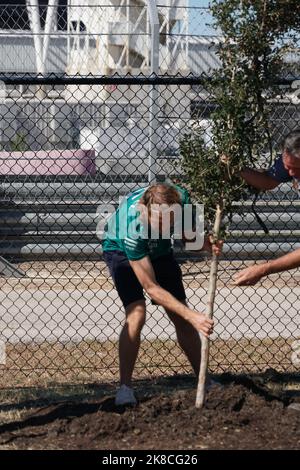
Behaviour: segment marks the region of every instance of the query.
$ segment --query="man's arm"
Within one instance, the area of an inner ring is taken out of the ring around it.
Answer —
[[[271,261],[258,265],[254,265],[247,268],[241,271],[234,276],[234,284],[238,286],[241,285],[253,285],[257,282],[263,277],[271,274],[289,270],[294,269],[300,266],[300,249],[298,249],[288,254]]]
[[[208,337],[213,332],[213,320],[210,320],[206,315],[190,309],[158,284],[156,280],[152,264],[150,258],[147,256],[139,260],[129,262],[137,277],[141,285],[153,301],[181,317],[193,325],[196,330]]]
[[[242,169],[239,173],[240,177],[244,179],[249,185],[259,190],[271,190],[277,187],[281,183],[291,181],[292,179],[287,169],[285,168],[283,160],[282,155],[278,155],[276,159],[271,167],[267,170],[246,168]],[[226,165],[230,163],[229,157],[225,155],[221,155],[220,162]]]
[[[247,184],[260,190],[271,190],[277,187],[281,183],[275,179],[266,172],[267,171],[245,168],[240,172],[240,176],[245,180]]]

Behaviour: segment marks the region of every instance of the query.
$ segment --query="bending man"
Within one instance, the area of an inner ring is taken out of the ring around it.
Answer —
[[[164,237],[163,214],[164,208],[179,204],[183,206],[190,203],[188,192],[184,189],[177,185],[161,184],[155,184],[146,188],[139,189],[128,195],[121,203],[118,209],[108,221],[103,244],[103,254],[116,288],[125,310],[126,320],[120,335],[119,344],[120,378],[120,387],[116,396],[116,405],[135,404],[136,400],[131,385],[132,376],[140,345],[140,337],[146,316],[144,290],[154,303],[162,306],[175,326],[178,342],[185,353],[196,375],[199,371],[201,346],[199,332],[206,336],[210,335],[213,330],[213,322],[204,314],[189,308],[187,305],[181,270],[173,255],[170,237]],[[128,229],[130,224],[135,224],[136,233],[134,237]],[[174,217],[170,212],[170,235],[174,227]],[[210,244],[207,239],[202,249],[211,249]],[[214,248],[216,255],[220,253],[221,244]],[[159,236],[153,237],[153,233]]]

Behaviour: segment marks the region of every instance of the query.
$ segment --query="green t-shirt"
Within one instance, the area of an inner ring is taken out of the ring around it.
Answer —
[[[110,251],[119,250],[125,253],[126,257],[130,260],[138,260],[148,256],[152,259],[165,255],[171,252],[171,242],[170,238],[166,239],[160,238],[151,239],[139,219],[140,213],[137,206],[142,196],[149,187],[145,187],[132,192],[123,199],[115,213],[110,216],[104,229],[104,237],[102,246],[104,251]],[[187,190],[177,185],[174,185],[181,197],[182,207],[185,204],[190,204],[190,198]]]

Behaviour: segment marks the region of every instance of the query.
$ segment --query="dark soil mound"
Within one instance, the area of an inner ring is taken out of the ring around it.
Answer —
[[[0,444],[16,448],[51,449],[197,449],[213,448],[218,449],[226,448],[243,449],[251,448],[262,449],[300,449],[300,410],[288,406],[288,402],[256,388],[246,381],[245,383],[230,383],[223,387],[215,387],[208,392],[205,407],[201,410],[195,409],[195,390],[176,391],[172,393],[143,398],[138,406],[133,409],[116,408],[112,397],[97,401],[81,403],[63,403],[41,408],[21,421],[0,425]]]

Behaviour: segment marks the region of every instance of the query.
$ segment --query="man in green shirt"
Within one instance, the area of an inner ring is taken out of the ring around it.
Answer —
[[[140,344],[140,333],[145,322],[146,312],[144,291],[148,294],[154,304],[162,305],[175,327],[178,341],[197,375],[199,371],[201,345],[198,331],[207,337],[213,332],[213,322],[206,315],[190,309],[187,305],[181,270],[173,255],[170,235],[177,223],[173,212],[169,212],[169,234],[163,223],[165,210],[176,205],[183,207],[190,203],[189,195],[186,190],[177,185],[169,184],[155,184],[145,188],[139,189],[128,195],[121,203],[118,209],[110,218],[105,228],[105,233],[103,243],[103,256],[125,309],[126,321],[120,334],[119,347],[120,371],[120,387],[116,396],[116,405],[137,404],[131,385],[132,375]],[[211,250],[211,243],[206,238],[202,250]],[[221,243],[214,247],[215,254],[221,253]]]

